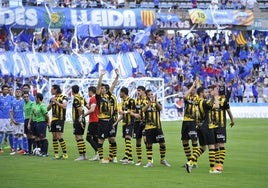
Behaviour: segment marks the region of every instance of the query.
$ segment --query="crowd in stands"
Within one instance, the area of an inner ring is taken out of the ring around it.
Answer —
[[[52,31],[52,36],[47,30],[37,33],[34,38],[33,44],[22,41],[14,35],[14,41],[2,31],[0,37],[0,44],[1,54],[5,51],[27,52],[46,53],[56,53],[71,54],[75,55],[73,49],[75,45],[79,45],[80,53],[113,54],[132,52],[139,52],[143,57],[145,64],[145,75],[138,70],[133,73],[133,77],[139,77],[143,76],[154,77],[162,77],[165,83],[166,95],[172,95],[180,92],[184,92],[184,86],[198,76],[203,80],[203,84],[207,86],[211,84],[220,82],[227,87],[226,91],[231,91],[229,95],[232,102],[238,102],[239,97],[249,91],[247,101],[258,101],[257,97],[262,97],[262,92],[267,99],[268,76],[268,55],[267,51],[268,43],[266,34],[262,32],[257,33],[254,38],[251,36],[247,38],[247,45],[237,45],[234,34],[227,36],[222,32],[216,33],[212,37],[205,31],[201,32],[189,33],[185,35],[179,32],[173,35],[167,35],[165,31],[154,31],[151,35],[150,41],[146,45],[133,43],[134,31],[105,31],[103,37],[90,38],[78,40],[78,44],[72,44],[72,40],[73,35],[71,30]],[[31,78],[27,80],[32,82],[33,85],[39,84]],[[5,81],[8,81],[6,76]]]

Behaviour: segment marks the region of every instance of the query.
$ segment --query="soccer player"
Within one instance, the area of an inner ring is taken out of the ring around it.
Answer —
[[[107,73],[103,69],[100,73],[100,75],[96,91],[96,97],[97,103],[99,110],[99,115],[98,140],[98,152],[101,164],[102,163],[109,163],[110,161],[103,158],[103,144],[106,138],[109,138],[109,144],[115,143],[113,145],[114,149],[113,150],[112,152],[112,147],[110,145],[110,153],[113,152],[113,156],[116,151],[117,152],[115,138],[113,143],[110,136],[114,136],[110,133],[113,129],[113,121],[114,110],[111,101],[111,92],[115,86],[117,82],[119,76],[118,74],[118,70],[116,70],[117,75],[112,85],[111,89],[109,89],[108,85],[102,83],[103,76]]]
[[[116,96],[113,93],[113,91],[118,81],[119,77],[119,70],[117,69],[115,69],[116,76],[114,80],[111,85],[111,88],[107,83],[105,86],[106,89],[102,90],[109,95],[109,100],[111,105],[112,117],[110,120],[109,126],[109,133],[108,137],[109,145],[109,156],[108,160],[111,162],[116,163],[118,162],[117,157],[117,145],[116,140],[117,128],[117,124],[113,125],[117,120],[118,118],[118,108]]]
[[[148,162],[144,167],[146,168],[153,167],[153,143],[159,143],[160,157],[160,164],[164,165],[165,166],[170,167],[171,165],[165,160],[166,150],[165,138],[163,133],[160,118],[160,113],[162,109],[162,105],[157,101],[157,96],[154,96],[153,92],[149,89],[150,90],[146,90],[147,101],[142,110],[145,114],[145,126],[146,146],[146,150]]]
[[[80,156],[79,157],[74,160],[77,161],[87,160],[86,151],[86,146],[83,136],[85,129],[85,120],[83,112],[84,112],[83,108],[86,104],[85,100],[79,93],[79,86],[77,85],[73,85],[72,88],[72,94],[74,98],[73,100],[72,107],[73,130],[73,134],[75,135],[75,139],[77,143],[78,151]]]
[[[4,151],[2,148],[2,142],[4,135],[5,131],[8,136],[10,145],[10,150],[13,151],[13,128],[10,124],[10,114],[9,112],[11,108],[11,104],[13,100],[13,97],[8,95],[8,85],[3,84],[1,88],[2,90],[2,94],[0,97],[0,154],[4,152]]]
[[[52,133],[52,137],[53,145],[54,155],[53,159],[68,159],[66,144],[65,140],[64,140],[62,135],[64,131],[64,127],[66,115],[67,102],[68,100],[66,96],[62,94],[62,93],[61,89],[59,85],[52,85],[51,92],[53,96],[50,100],[50,102],[47,108],[48,111],[52,109],[52,117],[51,121],[50,130]],[[62,156],[59,155],[59,145],[61,146],[62,152]]]
[[[140,118],[140,116],[139,114],[135,114],[135,103],[134,99],[130,98],[128,94],[128,88],[124,87],[123,86],[120,90],[120,98],[123,100],[121,106],[122,113],[121,114],[117,121],[114,123],[116,124],[122,120],[123,120],[123,127],[122,129],[123,137],[125,140],[125,155],[122,160],[119,161],[123,164],[134,164],[133,158],[132,155],[132,150],[131,139],[133,135],[134,127],[134,118]]]
[[[10,153],[10,155],[21,154],[28,154],[28,141],[26,135],[23,133],[25,133],[24,128],[24,101],[22,98],[22,93],[20,89],[16,89],[15,94],[15,99],[12,101],[10,113],[10,117],[11,123],[14,128],[13,127],[14,133],[14,140],[13,144],[14,148],[14,151]],[[17,151],[18,146],[20,147],[22,146],[21,150]]]
[[[108,84],[107,86],[109,89],[108,94],[110,95],[109,99],[111,104],[111,108],[113,112],[111,120],[111,129],[110,129],[108,138],[109,142],[109,161],[114,162],[112,163],[117,163],[117,142],[116,144],[117,126],[119,125],[115,124],[113,127],[113,124],[117,121],[118,117],[118,106],[116,96],[112,93],[115,86],[118,80],[119,76],[117,76],[117,77],[114,81],[111,87],[109,88]]]
[[[34,127],[33,122],[33,120],[30,124],[30,126],[28,129],[28,123],[31,115],[32,109],[34,103],[29,98],[29,93],[27,92],[25,93],[23,93],[24,105],[23,109],[24,111],[24,129],[26,136],[27,134],[28,144],[28,151],[30,155],[31,155],[34,148],[36,148],[36,144],[34,135],[33,134]]]
[[[191,157],[191,159],[187,162],[185,166],[188,173],[191,173],[191,170],[194,164],[194,163],[206,149],[207,145],[209,149],[209,158],[210,168],[209,173],[220,173],[219,171],[215,170],[214,166],[215,164],[215,143],[216,143],[215,139],[214,128],[209,128],[209,111],[215,108],[215,109],[219,108],[219,102],[217,96],[217,91],[214,91],[215,86],[210,86],[209,88],[212,99],[208,101],[206,100],[207,96],[207,92],[205,88],[200,86],[197,90],[197,94],[198,96],[197,101],[198,101],[196,105],[197,111],[196,116],[197,114],[196,120],[197,130],[199,142],[200,146],[196,151]]]
[[[96,87],[92,86],[88,87],[88,94],[90,98],[88,104],[88,109],[89,109],[84,115],[85,118],[88,114],[89,116],[89,122],[88,126],[87,135],[86,139],[94,150],[95,152],[95,157],[94,155],[92,159],[89,159],[94,161],[99,160],[98,149],[98,124],[99,118],[98,120],[99,110],[97,104],[96,98],[95,93],[96,95]]]
[[[39,155],[39,156],[46,157],[48,156],[48,141],[46,137],[46,131],[48,126],[49,118],[46,105],[45,104],[43,101],[43,96],[41,93],[37,93],[35,97],[35,102],[33,105],[31,114],[30,118],[28,122],[28,127],[30,130],[31,124],[31,122],[34,121],[34,134],[36,137],[37,147],[40,147],[41,151]]]
[[[227,140],[227,136],[226,127],[227,124],[226,111],[230,119],[230,127],[234,126],[234,120],[230,107],[229,103],[226,99],[224,94],[225,92],[223,91],[219,93],[218,99],[219,101],[219,109],[217,110],[211,111],[211,116],[210,114],[211,121],[210,121],[215,128],[216,144],[216,165],[215,169],[219,171],[223,171],[223,166],[225,158],[226,152],[225,148],[225,144]]]
[[[188,161],[191,159],[191,155],[195,153],[195,152],[198,148],[197,139],[196,122],[195,124],[196,113],[196,109],[195,105],[196,101],[196,92],[197,80],[194,81],[194,82],[187,85],[188,90],[186,92],[184,98],[184,115],[182,123],[181,134],[181,138],[184,150],[187,160]],[[191,140],[192,144],[192,152],[189,144],[189,140]]]
[[[137,139],[136,140],[136,152],[138,160],[136,164],[134,165],[138,166],[141,166],[142,164],[142,136],[144,139],[144,143],[146,142],[146,138],[144,135],[145,121],[144,117],[144,113],[142,110],[143,106],[146,102],[147,99],[144,86],[138,86],[137,89],[137,97],[135,100],[135,113],[139,114],[140,116],[140,118],[135,118],[134,123],[134,131],[133,138]]]

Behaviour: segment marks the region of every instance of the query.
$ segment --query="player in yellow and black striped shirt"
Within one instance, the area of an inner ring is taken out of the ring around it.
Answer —
[[[73,85],[72,88],[73,101],[72,106],[72,112],[73,126],[74,130],[73,133],[75,136],[76,141],[77,143],[78,151],[80,156],[74,160],[78,161],[83,160],[87,160],[86,153],[86,146],[83,136],[85,129],[85,119],[83,116],[83,108],[86,104],[86,102],[84,98],[79,94],[79,86],[77,85]]]
[[[206,146],[208,146],[209,150],[209,158],[210,168],[209,172],[212,173],[220,173],[214,169],[215,163],[215,142],[216,144],[215,138],[214,131],[213,129],[209,129],[209,112],[214,109],[213,108],[217,109],[219,107],[219,103],[216,96],[214,100],[214,95],[218,94],[214,92],[212,92],[214,88],[210,87],[209,86],[210,93],[213,98],[210,100],[206,100],[208,94],[207,93],[206,89],[203,87],[199,87],[197,90],[198,100],[197,98],[196,111],[197,111],[196,116],[196,120],[198,136],[200,147],[196,150],[195,151],[191,157],[191,160],[186,163],[186,169],[188,173],[190,173],[193,166],[199,156],[206,150]]]
[[[192,153],[194,153],[196,149],[198,149],[197,139],[196,120],[196,105],[197,101],[196,90],[197,83],[198,81],[197,80],[187,85],[188,90],[187,91],[184,96],[184,115],[182,123],[181,133],[181,137],[182,143],[187,160],[188,162],[191,158]],[[191,140],[192,144],[192,151],[191,152],[191,148],[189,144],[189,140]]]
[[[96,93],[96,97],[97,103],[99,109],[99,113],[98,138],[98,152],[99,158],[101,163],[109,163],[111,159],[113,162],[117,162],[116,153],[117,155],[117,147],[115,138],[116,134],[115,131],[117,130],[113,126],[115,116],[116,116],[115,111],[117,107],[116,104],[116,100],[113,99],[112,94],[113,90],[115,87],[119,78],[119,73],[118,69],[115,69],[116,75],[116,77],[113,82],[110,88],[109,85],[102,83],[102,81],[103,77],[106,73],[105,69],[100,72],[100,76],[98,82]],[[103,144],[106,138],[109,138],[109,152],[110,160],[105,160],[103,157]]]
[[[227,140],[227,135],[226,128],[227,122],[226,115],[226,111],[231,121],[230,125],[231,127],[234,125],[234,121],[232,113],[230,109],[230,106],[228,101],[226,100],[225,95],[225,90],[221,90],[220,89],[218,98],[219,102],[219,109],[215,109],[211,111],[210,110],[209,116],[210,122],[209,127],[214,128],[216,140],[216,145],[215,149],[216,155],[216,165],[215,169],[219,171],[223,171],[223,165],[224,163],[226,150],[225,149],[225,144]]]
[[[62,134],[64,131],[64,126],[66,113],[67,103],[68,100],[66,96],[62,94],[62,92],[59,85],[52,85],[51,92],[53,96],[50,100],[50,102],[47,108],[48,111],[52,109],[52,115],[51,128],[53,143],[53,147],[54,151],[55,159],[60,159],[59,152],[58,153],[59,143],[60,145],[63,153],[62,158],[64,159],[68,159],[68,156],[66,147],[66,143],[62,136]]]
[[[128,88],[124,87],[123,86],[120,90],[120,98],[123,100],[121,104],[121,110],[120,108],[121,113],[119,118],[118,119],[115,124],[122,120],[123,122],[123,129],[122,127],[123,138],[125,138],[125,155],[122,160],[121,159],[122,164],[134,164],[134,162],[132,156],[132,150],[131,139],[133,135],[134,125],[134,119],[136,118],[140,118],[139,114],[136,114],[135,111],[135,103],[134,99],[130,98],[128,95]]]
[[[135,118],[134,123],[134,133],[133,138],[137,139],[136,140],[136,152],[138,160],[136,164],[134,165],[138,166],[142,165],[142,144],[141,146],[142,141],[142,137],[144,137],[144,141],[146,144],[146,139],[144,134],[145,122],[145,115],[142,109],[145,104],[147,99],[144,86],[138,86],[137,89],[137,97],[135,100],[135,113],[139,114],[140,116],[140,118]]]
[[[157,96],[154,96],[152,90],[146,90],[146,93],[147,99],[142,110],[145,114],[145,126],[146,146],[146,150],[148,162],[144,167],[148,168],[153,166],[153,157],[152,159],[153,151],[153,143],[159,143],[160,157],[160,164],[162,164],[169,167],[170,165],[165,159],[166,151],[166,147],[164,135],[162,129],[160,117],[160,113],[162,109],[162,105],[157,101]]]

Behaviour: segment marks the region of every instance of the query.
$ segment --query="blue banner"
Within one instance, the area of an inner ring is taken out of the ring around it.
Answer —
[[[146,73],[145,72],[144,62],[142,58],[139,53],[135,52],[115,55],[107,55],[85,54],[77,56],[77,55],[50,54],[42,53],[24,53],[6,52],[0,55],[0,67],[2,75],[11,75],[19,77],[26,77],[42,75],[46,76],[57,77],[63,77],[86,78],[94,78],[98,77],[99,71],[108,69],[107,72],[112,72],[111,68],[112,69],[118,68],[120,72],[121,78],[127,78],[133,76],[133,70],[136,70],[142,74]],[[98,65],[98,70],[91,73],[97,63]],[[111,78],[113,75],[108,73],[107,78]]]
[[[27,28],[40,28],[44,27],[55,28],[68,28],[72,29],[81,24],[85,24],[89,23],[94,24],[98,24],[103,29],[143,29],[155,23],[155,14],[154,10],[144,9],[86,9],[58,8],[36,7],[13,7],[11,8],[0,8],[0,26],[6,25],[4,26]]]
[[[198,24],[211,24],[220,25],[224,24],[239,25],[247,26],[252,24],[254,20],[254,16],[252,11],[250,10],[221,10],[210,8],[212,9],[192,9],[188,10],[189,12],[190,18],[193,23]]]

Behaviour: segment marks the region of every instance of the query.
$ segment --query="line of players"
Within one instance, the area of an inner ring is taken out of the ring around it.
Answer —
[[[119,161],[123,164],[134,164],[132,149],[131,139],[135,137],[136,143],[136,151],[138,160],[135,165],[140,167],[142,164],[142,137],[146,145],[147,163],[144,167],[153,167],[153,158],[152,145],[155,143],[159,143],[160,157],[161,158],[160,163],[165,166],[171,166],[165,159],[166,149],[164,136],[161,125],[160,114],[162,108],[161,104],[157,101],[157,97],[153,95],[152,90],[145,90],[145,87],[141,86],[137,86],[137,91],[138,97],[135,99],[130,98],[128,94],[128,88],[124,87],[120,88],[120,97],[122,101],[120,104],[117,104],[117,100],[113,94],[112,94],[119,78],[118,70],[116,70],[116,77],[111,86],[101,82],[106,72],[102,70],[96,87],[92,86],[88,87],[88,92],[90,99],[88,105],[79,93],[79,87],[76,85],[72,86],[72,93],[74,97],[72,110],[73,118],[73,125],[75,138],[77,142],[77,146],[80,156],[74,160],[76,161],[87,160],[86,151],[86,145],[83,137],[85,130],[85,118],[89,115],[89,122],[86,139],[95,151],[96,155],[90,160],[100,160],[100,163],[117,163],[117,145],[116,141],[117,127],[118,123],[122,120],[122,134],[125,141],[125,148],[124,157]],[[104,159],[104,152],[103,145],[106,138],[109,142],[109,157]],[[83,106],[87,106],[88,110],[84,113]]]
[[[134,164],[131,141],[132,137],[136,139],[136,150],[138,158],[136,165],[141,167],[142,163],[142,138],[144,138],[148,162],[144,167],[153,167],[152,146],[153,143],[159,143],[160,149],[161,164],[165,166],[171,166],[165,159],[166,149],[164,136],[161,125],[160,114],[162,107],[151,90],[146,90],[142,85],[137,88],[138,97],[134,100],[128,96],[128,88],[124,87],[120,89],[121,104],[117,105],[117,100],[112,93],[120,75],[116,69],[116,77],[111,86],[102,83],[102,79],[105,74],[105,70],[101,72],[97,87],[91,86],[88,89],[90,100],[88,104],[79,93],[79,86],[75,85],[72,88],[73,101],[72,106],[73,132],[77,145],[79,156],[75,161],[86,160],[86,144],[83,138],[86,126],[85,121],[86,116],[89,116],[89,122],[86,139],[97,153],[92,160],[100,160],[101,163],[117,162],[117,149],[116,136],[118,123],[123,120],[123,136],[125,140],[125,154],[123,159],[119,161],[123,164]],[[2,85],[2,94],[0,98],[0,153],[5,152],[2,148],[2,141],[5,133],[9,134],[9,139],[11,150],[10,155],[21,154],[30,154],[34,153],[44,157],[48,156],[48,141],[46,137],[48,125],[52,135],[52,142],[54,153],[53,159],[68,159],[67,148],[66,143],[63,137],[67,103],[67,97],[63,95],[58,85],[53,85],[51,89],[52,97],[47,107],[43,101],[43,94],[37,93],[34,98],[29,92],[30,88],[29,84],[24,84],[22,90],[20,88],[16,89],[14,97],[8,94],[8,85]],[[109,141],[109,159],[103,158],[103,143],[107,137]],[[48,114],[48,110],[52,110],[51,122]],[[62,155],[59,154],[59,145],[62,150]],[[89,109],[84,113],[84,105]],[[36,148],[40,149],[35,152]]]
[[[79,94],[79,87],[76,85],[72,86],[72,93],[74,97],[73,104],[73,121],[74,133],[78,149],[80,155],[76,160],[86,160],[86,146],[83,136],[85,129],[85,117],[89,114],[89,124],[86,139],[97,153],[92,160],[99,160],[103,163],[117,162],[117,145],[115,140],[118,121],[123,121],[123,136],[125,139],[125,157],[120,161],[124,164],[133,164],[131,141],[132,135],[136,140],[136,149],[138,160],[136,164],[137,166],[141,165],[141,141],[143,136],[146,144],[146,150],[148,162],[144,167],[153,167],[152,150],[152,144],[158,142],[160,146],[161,165],[170,166],[165,159],[166,150],[164,137],[161,126],[160,117],[161,105],[153,94],[151,90],[146,90],[142,85],[137,88],[138,96],[136,100],[132,99],[128,96],[128,89],[124,87],[120,89],[121,104],[117,106],[117,100],[112,94],[119,77],[118,71],[116,71],[117,75],[111,87],[106,84],[102,84],[102,79],[106,71],[102,71],[98,83],[97,87],[90,86],[88,89],[90,100],[87,106],[84,99]],[[67,103],[67,97],[62,94],[59,86],[53,85],[51,89],[52,98],[48,107],[42,102],[43,98],[42,94],[37,93],[34,104],[29,98],[33,100],[33,96],[29,94],[29,85],[25,84],[23,87],[23,99],[21,99],[22,93],[20,89],[16,89],[15,97],[8,96],[8,85],[2,85],[2,94],[0,100],[1,108],[0,119],[1,123],[0,130],[0,153],[2,153],[2,142],[5,131],[8,134],[12,151],[11,155],[16,155],[18,146],[22,148],[25,153],[32,152],[32,148],[41,148],[40,154],[47,157],[48,146],[48,142],[46,138],[46,129],[49,118],[47,112],[48,110],[52,109],[52,120],[50,128],[53,136],[53,146],[55,159],[68,159],[66,144],[62,136],[64,128],[65,118]],[[218,97],[218,92],[219,88],[215,85],[208,87],[210,99],[206,100],[207,96],[206,88],[200,87],[195,91],[199,81],[195,81],[188,89],[184,97],[185,107],[181,133],[183,146],[188,161],[185,166],[188,173],[195,166],[197,159],[205,150],[208,145],[209,151],[210,173],[220,173],[223,169],[223,165],[225,157],[226,127],[226,111],[231,119],[231,126],[235,125],[233,119],[229,104],[225,99],[222,92]],[[109,159],[103,159],[103,143],[107,137],[109,141]],[[59,157],[59,145],[62,147],[63,155]],[[85,104],[89,110],[86,113],[82,112]],[[192,153],[189,144],[189,140],[192,140]],[[196,144],[199,137],[200,147]],[[117,114],[120,115],[118,119]]]
[[[206,149],[208,146],[209,154],[209,164],[210,166],[209,173],[213,174],[217,174],[222,173],[223,169],[223,165],[225,158],[226,151],[225,148],[225,144],[227,140],[226,127],[227,122],[226,115],[226,111],[230,119],[231,128],[234,124],[234,122],[229,103],[225,98],[225,92],[222,86],[216,85],[212,85],[207,88],[200,86],[200,80],[197,78],[194,82],[189,84],[187,92],[185,93],[184,100],[185,106],[181,132],[181,137],[182,143],[187,160],[187,162],[184,166],[189,174],[190,172],[191,174],[192,168],[197,167],[197,160],[200,156]],[[190,139],[192,143],[192,150],[189,144]],[[200,145],[198,148],[198,140]]]
[[[35,140],[31,131],[27,128],[33,107],[33,101],[35,100],[34,96],[29,94],[30,89],[30,85],[26,84],[23,85],[22,89],[18,88],[15,91],[15,96],[13,96],[13,91],[9,92],[10,86],[3,84],[1,88],[2,95],[0,95],[0,154],[4,152],[2,145],[2,141],[5,134],[9,138],[10,150],[11,151],[10,155],[21,154],[29,154],[29,147],[32,148],[32,145],[36,146],[36,140],[39,140],[38,135]],[[20,150],[18,151],[18,147]]]

